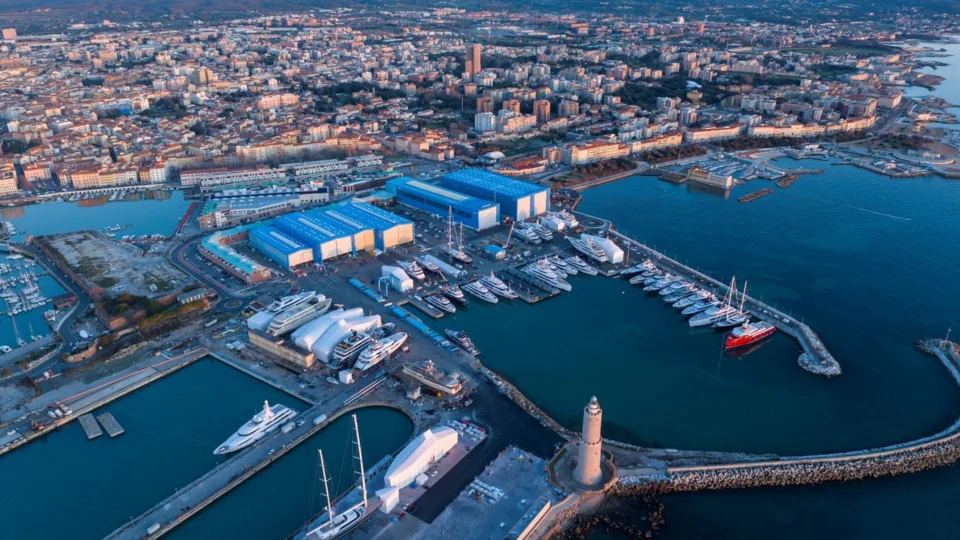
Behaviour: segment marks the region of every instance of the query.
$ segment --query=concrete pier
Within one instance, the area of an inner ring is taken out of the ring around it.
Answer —
[[[809,326],[778,310],[747,295],[744,299],[744,309],[750,312],[754,317],[771,323],[779,330],[797,340],[803,351],[798,360],[799,365],[804,369],[816,374],[830,377],[842,374],[839,364],[828,351],[818,336]],[[611,229],[609,234],[640,249],[640,255],[649,258],[662,268],[683,276],[692,282],[711,287],[722,293],[728,290],[728,286],[694,269],[689,267]]]
[[[111,413],[105,413],[96,417],[97,419],[107,432],[110,437],[113,438],[123,434],[125,432],[123,429]]]
[[[97,422],[94,418],[93,415],[88,413],[79,417],[79,421],[89,440],[95,439],[103,434],[103,432]]]
[[[443,313],[439,310],[431,305],[420,299],[415,297],[410,297],[408,301],[409,304],[415,307],[423,313],[432,318],[439,319],[443,317]]]

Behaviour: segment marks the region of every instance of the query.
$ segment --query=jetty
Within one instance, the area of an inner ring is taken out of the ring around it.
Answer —
[[[762,188],[762,189],[752,192],[746,195],[742,196],[738,198],[738,202],[744,203],[753,201],[770,194],[773,193],[774,190],[770,188]]]
[[[88,413],[79,417],[79,421],[88,439],[91,440],[103,435],[103,432],[92,414]]]
[[[96,418],[107,432],[110,437],[114,438],[121,435],[125,432],[112,414],[108,412],[97,416]]]
[[[439,319],[443,317],[443,312],[429,304],[420,298],[415,296],[411,296],[402,304],[398,301],[397,305],[403,305],[408,303],[416,308],[426,315],[434,319]]]
[[[798,364],[804,369],[812,373],[828,377],[836,376],[842,373],[840,365],[829,352],[817,334],[806,324],[750,296],[743,296],[744,309],[750,311],[755,317],[774,325],[779,330],[795,339],[803,351],[798,360]],[[641,254],[651,259],[659,266],[673,273],[686,277],[689,281],[710,287],[719,292],[724,292],[728,289],[726,285],[647,246],[625,236],[613,229],[608,232],[622,241],[638,248]]]

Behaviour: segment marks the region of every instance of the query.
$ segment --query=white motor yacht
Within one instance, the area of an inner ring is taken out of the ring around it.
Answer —
[[[492,273],[491,274],[480,279],[480,283],[484,286],[491,292],[499,296],[510,299],[514,299],[518,297],[517,293],[504,282]]]
[[[275,430],[288,420],[296,416],[297,411],[280,404],[276,404],[271,407],[268,402],[264,400],[264,408],[215,450],[213,454],[220,455],[237,451],[252,445],[269,433]]]

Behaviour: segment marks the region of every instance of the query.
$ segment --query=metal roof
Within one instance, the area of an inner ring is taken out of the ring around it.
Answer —
[[[377,231],[383,231],[401,225],[413,223],[410,221],[365,203],[351,203],[334,206],[326,210],[325,214],[332,218],[363,229],[373,229]]]
[[[499,206],[496,203],[484,200],[435,185],[405,177],[401,177],[388,181],[387,186],[399,194],[413,196],[434,201],[444,207],[453,207],[470,211],[479,211]]]
[[[202,241],[204,248],[213,253],[219,258],[229,264],[234,268],[243,273],[250,275],[264,268],[263,266],[252,259],[241,254],[229,246],[222,243],[222,238],[241,233],[252,228],[249,224],[217,232],[216,232],[204,238]]]
[[[469,186],[512,197],[519,197],[547,191],[546,187],[531,183],[518,180],[481,169],[465,169],[450,173],[441,177],[441,183],[455,189],[459,185]]]
[[[291,255],[297,252],[310,249],[309,247],[291,236],[284,233],[272,226],[265,225],[254,229],[249,232],[250,236],[254,237],[277,250],[286,255]]]

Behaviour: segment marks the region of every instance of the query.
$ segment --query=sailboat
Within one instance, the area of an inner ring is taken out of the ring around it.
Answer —
[[[327,475],[322,450],[318,449],[319,459],[326,503],[326,520],[321,514],[319,525],[310,524],[305,534],[301,538],[308,540],[330,540],[341,537],[356,527],[367,517],[368,509],[368,500],[364,467],[356,415],[352,415],[358,455],[353,457],[359,462],[359,473],[362,501],[339,513],[335,511],[330,494]]]
[[[453,239],[454,229],[454,223],[452,207],[448,207],[449,212],[447,232],[448,240],[447,245],[444,249],[445,253],[452,258],[466,264],[472,263],[472,258],[462,250],[462,222],[460,225],[460,233],[458,237],[457,247],[454,247]]]
[[[742,324],[749,321],[748,315],[744,312],[743,308],[746,296],[747,287],[747,283],[745,280],[743,290],[741,293],[741,300],[739,309],[736,313],[730,314],[714,323],[713,328],[728,328],[741,325]]]

